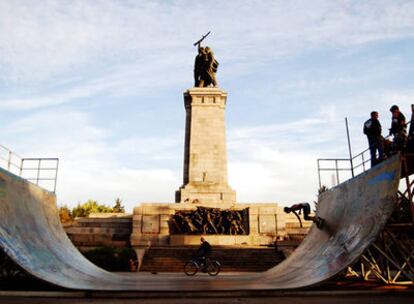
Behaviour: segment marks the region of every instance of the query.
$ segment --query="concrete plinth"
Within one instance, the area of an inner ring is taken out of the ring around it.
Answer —
[[[186,113],[186,124],[184,158],[183,184],[176,193],[176,203],[200,203],[218,207],[222,205],[230,206],[236,202],[236,192],[228,185],[227,176],[227,159],[225,129],[225,108],[227,100],[227,93],[221,89],[215,88],[194,88],[187,90],[184,94],[184,101]]]

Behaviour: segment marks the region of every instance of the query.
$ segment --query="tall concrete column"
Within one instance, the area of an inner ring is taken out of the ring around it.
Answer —
[[[217,88],[194,88],[187,90],[184,94],[184,101],[186,112],[185,147],[184,152],[184,161],[183,184],[176,193],[176,203],[198,203],[221,207],[232,205],[236,202],[236,196],[235,191],[228,185],[227,176],[227,155],[225,129],[225,111],[227,96],[226,92]]]

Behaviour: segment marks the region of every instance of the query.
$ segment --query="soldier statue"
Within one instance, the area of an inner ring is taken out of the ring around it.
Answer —
[[[202,36],[202,38],[193,45],[198,47],[198,53],[195,59],[194,69],[194,73],[195,87],[207,87],[211,86],[215,87],[217,86],[216,73],[219,65],[218,61],[214,58],[214,54],[211,49],[207,46],[202,48],[201,43],[210,33],[209,31],[206,35]]]

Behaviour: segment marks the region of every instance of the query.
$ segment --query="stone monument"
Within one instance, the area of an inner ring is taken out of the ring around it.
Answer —
[[[194,73],[194,87],[184,92],[184,105],[186,113],[183,177],[183,184],[175,193],[175,203],[142,203],[134,209],[133,220],[133,231],[131,235],[131,245],[141,254],[144,247],[149,244],[157,246],[177,246],[198,244],[202,233],[212,245],[267,245],[273,242],[276,237],[283,237],[286,233],[286,216],[278,205],[274,203],[245,203],[241,204],[236,202],[236,192],[229,186],[227,178],[227,156],[225,128],[225,112],[227,100],[227,92],[217,87],[216,73],[219,65],[210,47],[201,47],[201,43],[208,33],[193,45],[198,45],[198,53],[195,60]]]
[[[187,90],[184,94],[184,102],[186,113],[183,184],[176,194],[176,203],[199,203],[213,207],[230,208],[236,203],[236,192],[228,185],[227,176],[227,155],[225,129],[225,112],[227,97],[227,93],[220,89],[211,87],[209,88],[195,88]]]

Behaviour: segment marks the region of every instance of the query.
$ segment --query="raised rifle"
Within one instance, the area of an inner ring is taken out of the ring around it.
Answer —
[[[209,32],[204,35],[203,35],[201,39],[194,43],[194,46],[201,44],[202,41],[209,35],[211,31],[209,31]]]

